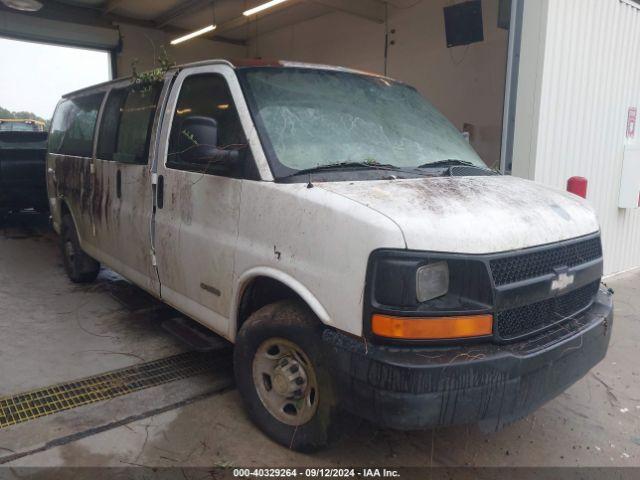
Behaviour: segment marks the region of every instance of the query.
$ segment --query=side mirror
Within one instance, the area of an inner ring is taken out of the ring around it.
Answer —
[[[184,119],[181,125],[178,144],[180,155],[180,162],[184,164],[191,164],[194,170],[212,173],[229,173],[238,168],[241,155],[238,150],[227,150],[217,147],[218,137],[218,123],[214,118],[201,116],[191,116]]]

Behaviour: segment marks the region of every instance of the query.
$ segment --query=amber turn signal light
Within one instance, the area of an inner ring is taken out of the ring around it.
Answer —
[[[421,340],[451,339],[477,337],[491,335],[493,328],[493,315],[456,316],[448,317],[426,317],[422,318],[408,317],[397,317],[378,314],[373,314],[372,319],[372,331],[377,336],[396,339]]]

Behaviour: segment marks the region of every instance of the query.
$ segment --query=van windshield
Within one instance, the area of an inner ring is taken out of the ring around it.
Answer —
[[[259,134],[276,178],[294,175],[300,171],[328,165],[361,163],[366,166],[382,165],[414,170],[429,163],[451,160],[467,163],[483,168],[488,168],[458,130],[412,87],[383,78],[339,71],[302,68],[251,68],[238,71]]]

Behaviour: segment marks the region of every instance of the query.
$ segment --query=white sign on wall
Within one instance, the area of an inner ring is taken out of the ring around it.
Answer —
[[[622,171],[619,195],[619,208],[640,208],[640,146],[633,147],[627,146],[625,148]]]

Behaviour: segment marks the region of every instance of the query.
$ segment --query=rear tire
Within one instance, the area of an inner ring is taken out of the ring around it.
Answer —
[[[326,445],[337,436],[338,414],[328,367],[321,348],[322,324],[308,307],[297,301],[283,300],[266,306],[252,314],[239,331],[234,352],[234,367],[236,383],[251,420],[268,436],[282,445],[293,450],[306,452],[318,450]]]
[[[100,269],[100,263],[95,260],[85,253],[80,246],[76,228],[71,215],[67,214],[62,217],[61,225],[60,246],[65,270],[70,280],[75,283],[89,283],[95,281]]]

